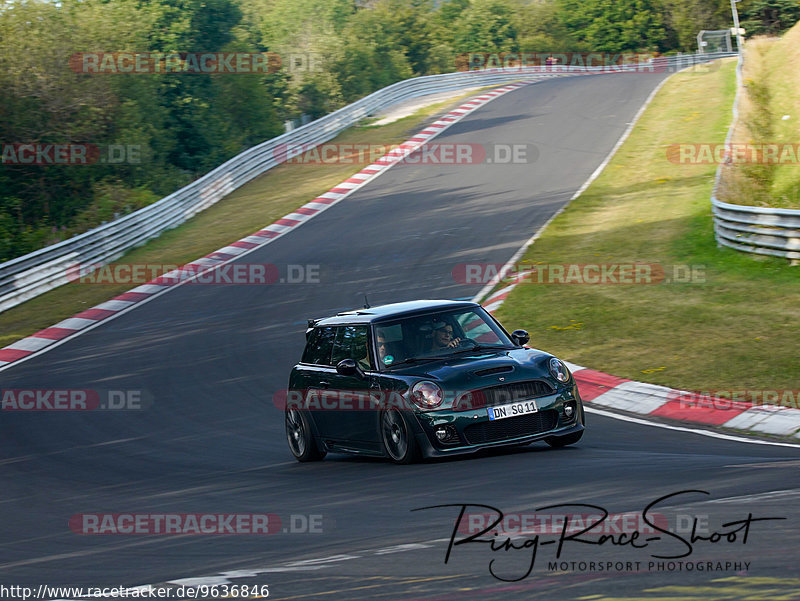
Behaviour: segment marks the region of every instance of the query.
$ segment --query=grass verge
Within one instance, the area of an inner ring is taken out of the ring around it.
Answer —
[[[363,162],[306,165],[302,164],[285,164],[274,168],[228,195],[224,199],[180,226],[163,234],[145,245],[130,252],[114,263],[121,264],[181,265],[214,251],[246,236],[271,223],[333,187],[371,162],[369,152],[362,152]],[[139,284],[86,284],[72,283],[60,287],[0,314],[0,348],[95,305],[110,299]],[[423,128],[425,124],[469,98],[480,94],[482,90],[499,87],[495,85],[468,92],[455,98],[422,108],[413,114],[383,126],[359,125],[350,128],[328,143],[334,144],[389,145],[403,142]]]
[[[720,192],[721,200],[737,204],[783,208],[800,209],[800,128],[800,71],[796,66],[800,60],[800,24],[797,24],[780,38],[756,38],[747,42],[743,74],[744,87],[741,102],[740,118],[733,136],[733,143],[756,145],[761,148],[773,147],[776,153],[768,162],[760,164],[741,163],[725,168]]]
[[[782,390],[799,388],[800,364],[797,359],[800,334],[800,270],[782,259],[752,256],[717,247],[714,238],[709,200],[716,166],[676,164],[667,160],[666,149],[672,144],[696,141],[724,142],[735,89],[735,63],[728,59],[720,69],[680,73],[669,79],[600,177],[553,222],[523,256],[522,263],[552,265],[556,264],[651,263],[663,265],[667,279],[674,280],[674,266],[696,266],[693,281],[637,285],[530,284],[517,286],[497,314],[511,328],[526,328],[531,334],[531,344],[579,364],[623,377],[690,390]]]

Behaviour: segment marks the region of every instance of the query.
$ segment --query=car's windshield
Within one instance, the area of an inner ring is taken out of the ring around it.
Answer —
[[[378,323],[375,327],[375,346],[380,364],[385,367],[436,359],[459,353],[466,350],[482,348],[512,348],[514,344],[497,324],[480,308],[456,309]]]

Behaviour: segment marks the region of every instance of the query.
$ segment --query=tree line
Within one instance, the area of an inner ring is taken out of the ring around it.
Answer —
[[[60,0],[0,0],[0,262],[22,255],[154,202],[251,146],[284,132],[284,121],[306,115],[315,119],[382,87],[409,77],[458,70],[460,58],[469,53],[694,52],[698,30],[731,27],[730,0]],[[749,33],[777,34],[800,18],[800,3],[795,0],[744,0],[738,4]],[[172,56],[187,57],[268,53],[268,69],[245,72],[174,72],[165,67]],[[125,52],[145,57],[143,71],[130,72],[132,60]],[[104,66],[105,71],[96,72],[86,66]]]

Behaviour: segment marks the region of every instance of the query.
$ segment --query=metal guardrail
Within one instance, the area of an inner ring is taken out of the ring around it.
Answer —
[[[715,234],[718,244],[741,251],[787,258],[794,262],[800,260],[800,210],[749,206],[725,203],[712,196],[711,200]]]
[[[723,162],[717,169],[711,199],[714,230],[718,245],[732,248],[739,251],[787,258],[794,263],[800,260],[800,210],[792,209],[782,209],[733,204],[721,201],[717,198],[724,170],[727,165]],[[732,137],[739,115],[739,104],[743,83],[742,78],[743,54],[740,54],[736,69],[737,87],[732,111],[733,117],[725,142],[726,148],[730,148]]]
[[[305,150],[334,138],[337,134],[368,116],[410,98],[469,87],[499,84],[525,79],[607,72],[654,72],[680,69],[730,55],[726,53],[686,55],[654,59],[648,63],[634,65],[587,67],[558,66],[536,67],[512,67],[418,77],[393,84],[306,125],[250,148],[181,189],[146,207],[72,238],[0,264],[0,313],[74,279],[76,267],[105,264],[186,221],[199,212],[213,205],[226,195],[285,160],[287,147],[303,146]]]

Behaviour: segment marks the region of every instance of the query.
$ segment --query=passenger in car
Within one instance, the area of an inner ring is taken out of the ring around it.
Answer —
[[[377,348],[379,361],[384,361],[385,357],[390,354],[388,349],[389,347],[384,335],[381,333],[377,333],[376,340],[377,338]]]

